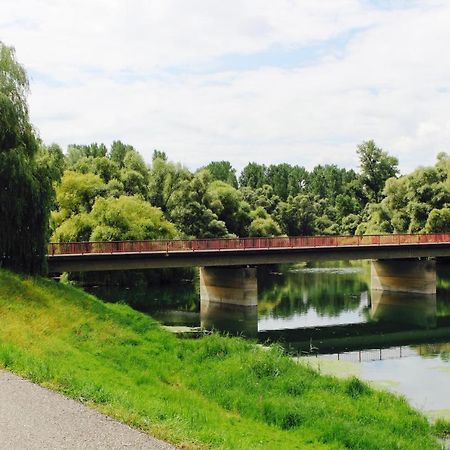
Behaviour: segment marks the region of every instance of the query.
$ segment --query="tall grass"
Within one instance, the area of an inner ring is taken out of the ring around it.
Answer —
[[[356,378],[345,381],[321,375],[311,369],[296,364],[277,347],[265,351],[242,339],[214,335],[195,340],[181,340],[162,330],[156,321],[124,305],[106,304],[78,289],[41,278],[25,278],[0,270],[0,365],[41,384],[60,391],[120,420],[185,448],[254,449],[429,449],[439,448],[426,419],[408,406],[405,400],[387,393],[375,391]]]

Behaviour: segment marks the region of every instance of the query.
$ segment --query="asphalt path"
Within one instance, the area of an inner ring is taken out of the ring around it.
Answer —
[[[97,412],[80,403],[32,383],[8,372],[0,370],[0,449],[16,450],[71,449],[141,449],[174,450],[174,447],[131,428]]]

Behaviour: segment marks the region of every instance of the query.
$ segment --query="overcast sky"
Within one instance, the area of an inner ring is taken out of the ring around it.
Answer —
[[[378,145],[398,157],[403,173],[419,165],[432,164],[438,151],[450,151],[450,1],[446,0],[188,0],[1,0],[0,19],[0,40],[16,48],[18,58],[25,66],[31,79],[30,107],[32,120],[44,142],[61,144],[122,141],[134,145],[150,162],[153,149],[165,150],[171,160],[180,161],[192,169],[214,160],[228,159],[238,170],[250,161],[265,163],[287,162],[311,167],[319,163],[334,163],[347,167],[357,167],[356,146],[364,140],[374,139]]]

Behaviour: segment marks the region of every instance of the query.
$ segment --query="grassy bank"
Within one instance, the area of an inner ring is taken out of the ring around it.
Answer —
[[[355,378],[344,380],[319,375],[311,369],[296,364],[276,348],[265,351],[241,339],[210,336],[197,340],[180,340],[161,329],[155,321],[123,305],[106,304],[78,289],[43,279],[25,278],[0,270],[0,365],[30,379],[94,406],[101,411],[185,448],[272,449],[310,448],[323,449],[359,448],[364,449],[431,449],[439,447],[425,418],[408,406],[407,402],[388,393],[374,391]]]

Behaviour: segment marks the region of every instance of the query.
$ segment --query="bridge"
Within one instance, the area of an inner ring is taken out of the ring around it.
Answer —
[[[348,236],[308,236],[257,238],[174,240],[49,243],[48,260],[49,272],[69,272],[192,267],[200,267],[201,298],[205,301],[250,306],[256,306],[256,265],[276,264],[324,260],[348,260],[363,259],[372,260],[372,289],[427,294],[434,294],[436,290],[435,258],[450,257],[450,233],[432,234],[403,234]]]

